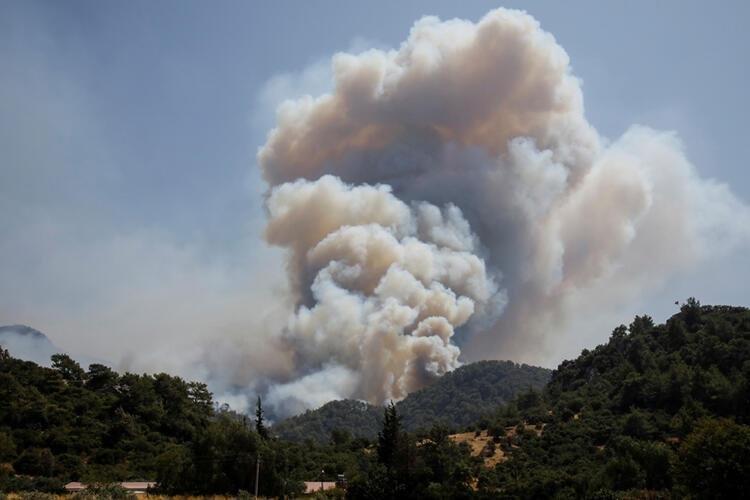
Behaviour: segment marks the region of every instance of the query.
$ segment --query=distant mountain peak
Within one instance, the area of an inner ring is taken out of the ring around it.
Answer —
[[[13,333],[18,335],[27,336],[36,340],[49,340],[47,336],[41,332],[33,328],[26,325],[17,324],[11,325],[0,326],[0,338],[7,333]]]
[[[50,362],[50,357],[54,354],[62,351],[54,344],[50,340],[45,334],[31,327],[24,325],[8,325],[4,326],[0,326],[0,346],[8,350],[14,357],[25,360],[34,362],[41,365],[49,366]]]

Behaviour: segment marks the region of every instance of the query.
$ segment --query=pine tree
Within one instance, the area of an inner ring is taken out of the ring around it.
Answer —
[[[398,449],[402,431],[401,428],[401,416],[398,415],[395,404],[391,401],[386,407],[384,412],[383,429],[378,435],[378,448],[377,450],[379,462],[389,467],[393,466]]]
[[[262,405],[261,397],[258,395],[257,401],[256,414],[256,418],[255,422],[256,428],[257,433],[264,439],[268,438],[268,433],[267,429],[264,424],[263,412]]]

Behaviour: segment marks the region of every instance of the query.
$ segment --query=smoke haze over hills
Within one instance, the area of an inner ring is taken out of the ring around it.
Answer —
[[[746,42],[743,30],[725,28],[744,16],[720,11],[707,23],[703,9],[681,3],[629,7],[541,6],[531,14],[502,9],[480,14],[481,6],[381,2],[376,6],[239,5],[232,13],[195,3],[126,5],[92,3],[79,10],[60,3],[8,2],[0,5],[0,54],[9,70],[0,76],[0,231],[0,324],[28,323],[76,358],[104,360],[120,371],[168,372],[206,381],[219,399],[243,410],[260,394],[274,418],[335,399],[357,398],[376,403],[400,398],[465,362],[493,358],[549,366],[603,340],[602,332],[642,311],[664,316],[675,300],[693,294],[703,301],[737,303],[743,300],[750,222],[745,179],[743,129],[746,105],[739,82],[745,81],[746,65],[735,64]],[[698,29],[708,32],[698,41],[685,34]],[[655,130],[647,125],[679,129],[685,144],[676,132]],[[418,19],[425,10],[442,14]],[[730,180],[731,187],[707,176]]]

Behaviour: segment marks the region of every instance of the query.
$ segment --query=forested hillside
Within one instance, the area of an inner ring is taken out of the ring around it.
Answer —
[[[509,361],[481,361],[463,366],[439,379],[432,385],[411,394],[396,405],[403,418],[405,429],[412,431],[429,428],[435,425],[443,425],[452,429],[464,427],[492,414],[499,406],[511,400],[522,391],[542,389],[549,380],[552,372],[545,368],[519,364]]]
[[[11,465],[14,472],[23,476],[75,480],[85,478],[100,480],[153,477],[158,455],[168,449],[171,444],[191,440],[204,430],[213,411],[211,395],[203,384],[185,382],[181,379],[164,374],[153,376],[129,374],[119,375],[106,366],[93,364],[87,372],[66,355],[53,355],[51,368],[40,367],[34,363],[12,358],[4,349],[0,354],[0,461]],[[19,476],[15,481],[22,482],[29,478]],[[7,466],[2,472],[10,472]]]
[[[691,298],[666,324],[656,326],[648,316],[636,317],[630,325],[615,328],[608,343],[584,352],[575,360],[561,363],[544,392],[523,394],[514,403],[503,408],[488,428],[510,459],[482,476],[481,488],[498,496],[547,498],[556,495],[571,499],[620,491],[637,490],[661,491],[665,498],[673,493],[701,498],[746,498],[750,493],[750,357],[750,310],[741,307],[703,306]]]
[[[206,386],[167,375],[118,374],[99,364],[84,370],[65,355],[54,355],[51,369],[13,358],[0,349],[0,491],[39,490],[58,491],[65,481],[104,482],[126,480],[157,480],[165,492],[198,494],[231,493],[254,489],[254,466],[260,458],[260,493],[271,496],[299,493],[302,480],[331,480],[345,474],[348,498],[748,498],[750,490],[750,310],[741,307],[703,306],[690,299],[675,316],[658,326],[646,315],[614,330],[608,342],[559,365],[543,390],[516,387],[519,395],[466,427],[460,436],[452,436],[444,424],[416,432],[406,431],[407,413],[395,404],[383,410],[352,401],[331,403],[313,414],[320,419],[311,433],[328,434],[324,445],[311,438],[296,443],[273,437],[264,424],[260,400],[256,420],[215,408]],[[503,363],[481,363],[464,367],[437,384],[406,399],[431,407],[424,415],[476,410],[461,405],[460,396],[505,395],[508,375],[519,370],[530,377],[547,375],[532,368]],[[356,439],[337,420],[346,412],[354,415],[349,421],[363,428],[377,424],[376,439]]]
[[[274,495],[299,491],[301,479],[319,477],[321,468],[327,466],[330,471],[326,477],[335,477],[335,468],[343,469],[340,452],[333,448],[304,448],[266,439],[259,433],[251,420],[215,406],[205,385],[165,374],[150,375],[118,374],[106,366],[94,364],[86,371],[66,355],[53,355],[51,369],[14,358],[0,347],[0,492],[28,490],[59,492],[66,481],[107,482],[129,480],[157,480],[164,491],[202,494],[235,492],[254,489],[254,476],[251,472],[258,457],[262,457],[263,480],[260,484],[260,492]]]
[[[540,390],[549,380],[551,371],[543,368],[517,364],[509,361],[483,361],[463,366],[439,379],[431,386],[410,394],[396,405],[405,429],[412,432],[422,429],[428,429],[435,425],[441,425],[454,429],[464,427],[492,414],[498,406],[508,401],[521,392],[531,389]],[[321,443],[328,443],[334,430],[347,432],[355,437],[374,438],[380,428],[384,408],[355,401],[333,401],[319,408],[282,421],[273,426],[273,432],[283,439],[301,442],[309,439]]]
[[[350,434],[353,438],[361,438],[372,439],[377,433],[380,428],[384,408],[359,401],[351,400],[330,401],[316,410],[310,410],[302,414],[285,419],[273,425],[270,432],[282,439],[298,442],[312,441],[318,443],[328,443],[333,432],[342,432]]]

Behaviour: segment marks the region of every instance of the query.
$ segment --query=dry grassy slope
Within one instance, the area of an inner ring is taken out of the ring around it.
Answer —
[[[492,436],[488,435],[486,430],[478,433],[472,432],[461,433],[450,435],[450,437],[456,444],[466,443],[469,447],[472,456],[482,456],[486,467],[491,468],[507,459],[504,454],[499,444],[494,444]],[[486,449],[490,444],[494,445],[494,450],[492,455],[487,456]]]
[[[471,455],[476,457],[483,456],[484,464],[487,468],[492,468],[496,465],[505,461],[508,459],[506,453],[502,450],[501,443],[495,443],[492,436],[485,430],[478,432],[469,432],[454,434],[449,436],[456,444],[465,443],[469,446]],[[543,426],[539,427],[529,424],[524,424],[525,430],[535,432],[539,437],[543,432]],[[506,427],[505,432],[506,438],[511,438],[515,436],[516,432],[516,427]],[[492,454],[487,453],[488,445],[494,445]]]

